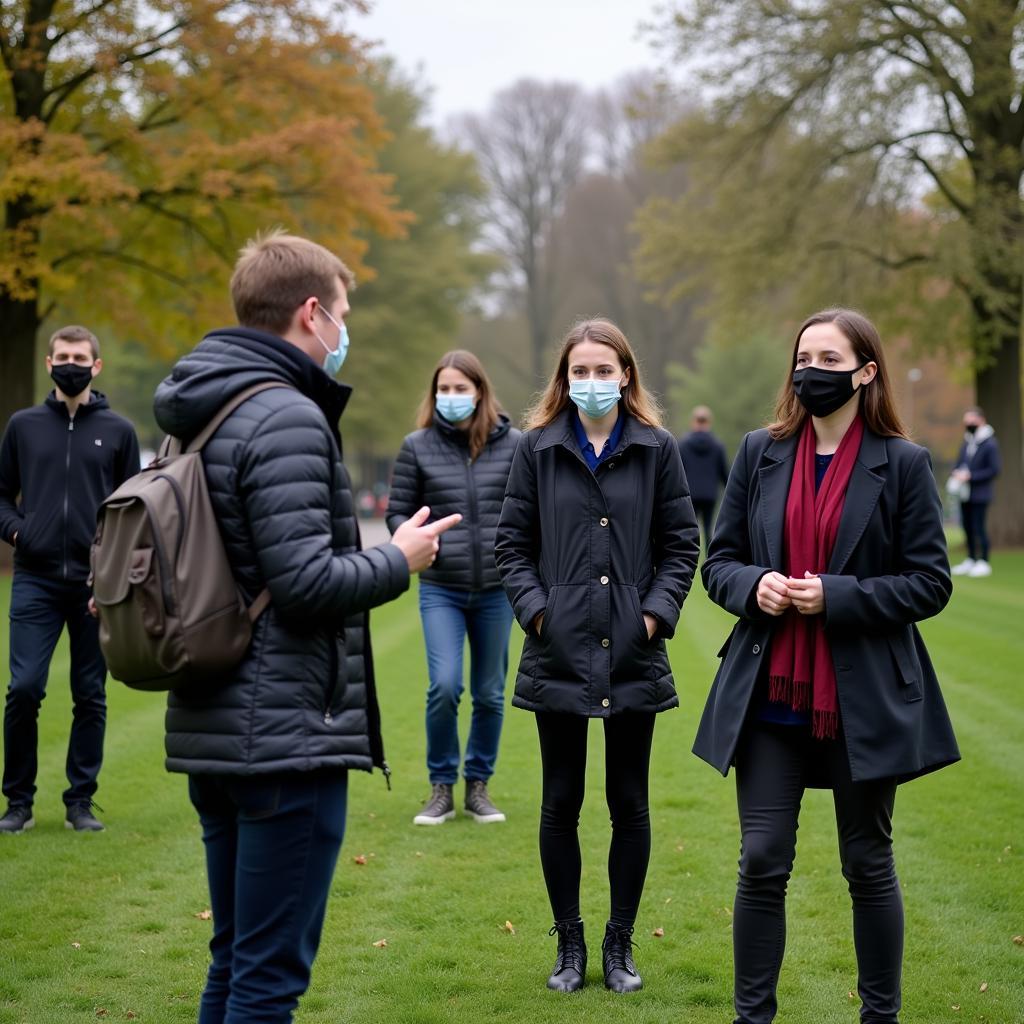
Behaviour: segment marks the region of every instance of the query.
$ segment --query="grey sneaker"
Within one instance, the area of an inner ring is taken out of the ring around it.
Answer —
[[[464,809],[466,814],[472,817],[479,823],[506,822],[506,816],[494,805],[489,796],[486,783],[482,780],[467,780]]]
[[[66,813],[65,828],[74,830],[78,832],[96,832],[104,830],[104,825],[91,813],[92,803],[82,802],[69,805]]]
[[[31,806],[26,805],[9,806],[7,811],[0,819],[0,832],[11,834],[20,834],[34,827],[34,820]]]
[[[455,817],[455,811],[452,784],[432,784],[431,795],[419,814],[414,817],[413,823],[417,825],[439,825]]]

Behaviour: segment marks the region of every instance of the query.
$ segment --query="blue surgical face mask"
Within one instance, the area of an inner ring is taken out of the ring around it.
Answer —
[[[475,410],[477,402],[475,397],[467,395],[451,394],[436,394],[435,406],[438,413],[445,419],[453,423],[459,423],[470,417]]]
[[[621,399],[621,381],[590,380],[570,381],[569,394],[570,398],[585,414],[594,419],[599,419],[608,414]]]
[[[317,334],[317,338],[326,351],[322,364],[323,369],[329,376],[334,377],[340,370],[346,358],[349,345],[349,338],[346,325],[335,320],[333,316],[322,305],[317,308],[329,319],[332,324],[338,328],[339,334],[337,346],[332,350],[326,342]]]

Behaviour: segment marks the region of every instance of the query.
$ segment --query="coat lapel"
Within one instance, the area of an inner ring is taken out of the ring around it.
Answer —
[[[772,441],[765,450],[763,458],[766,463],[759,470],[760,500],[762,522],[769,565],[778,572],[785,572],[783,561],[785,510],[792,473],[798,436]]]
[[[829,574],[841,574],[865,530],[877,503],[885,481],[883,476],[872,470],[878,467],[886,465],[888,461],[885,440],[865,429],[857,461],[854,466],[848,487],[834,547],[828,568]]]

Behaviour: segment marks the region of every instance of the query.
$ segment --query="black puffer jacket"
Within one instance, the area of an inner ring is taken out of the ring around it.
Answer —
[[[698,530],[676,441],[667,431],[646,426],[630,416],[614,453],[592,473],[582,456],[568,411],[546,426],[523,435],[514,460],[497,535],[496,558],[516,617],[527,634],[512,705],[526,709],[603,717],[622,711],[658,712],[678,704],[664,641],[672,636],[698,561]],[[651,614],[659,623],[654,639],[649,641],[643,614]],[[544,612],[541,636],[537,636],[533,621]]]
[[[463,515],[463,521],[443,535],[439,555],[432,567],[420,575],[424,581],[461,590],[479,590],[502,585],[494,559],[495,536],[509,474],[520,432],[511,426],[508,417],[502,416],[490,435],[486,446],[475,460],[470,460],[467,433],[435,414],[434,425],[406,436],[395,463],[386,522],[392,533],[424,504],[431,508],[431,521],[456,512]]]
[[[253,642],[244,660],[223,684],[200,695],[170,694],[166,722],[167,768],[172,771],[239,774],[310,770],[328,766],[366,769],[385,766],[366,611],[398,596],[408,587],[409,573],[403,553],[391,543],[362,552],[349,479],[341,460],[337,423],[351,390],[329,379],[311,359],[278,337],[249,329],[234,328],[213,332],[177,364],[158,389],[155,404],[156,420],[165,431],[188,441],[232,395],[256,383],[279,380],[291,386],[257,393],[229,416],[203,451],[211,498],[235,577],[250,601],[266,585],[271,591],[272,603],[255,625]]]

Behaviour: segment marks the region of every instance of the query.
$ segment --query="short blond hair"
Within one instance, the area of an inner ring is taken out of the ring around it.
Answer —
[[[49,341],[48,349],[50,357],[54,355],[56,342],[61,340],[73,343],[86,342],[90,344],[93,360],[99,359],[99,344],[98,339],[93,332],[80,325],[67,325],[56,330],[52,335]]]
[[[249,240],[240,252],[230,283],[232,300],[239,323],[244,326],[279,334],[287,330],[296,311],[309,297],[315,296],[323,306],[329,306],[337,299],[339,278],[347,290],[355,284],[354,275],[338,257],[315,242],[277,229]]]

